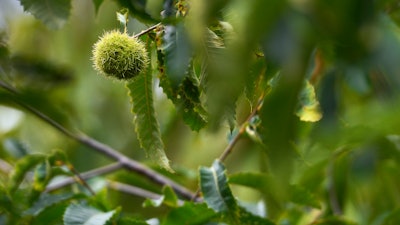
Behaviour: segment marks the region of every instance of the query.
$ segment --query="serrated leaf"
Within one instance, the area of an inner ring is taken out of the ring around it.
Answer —
[[[204,196],[204,199],[208,206],[217,212],[236,211],[237,205],[233,195],[232,194],[227,182],[227,178],[225,172],[225,167],[217,160],[215,160],[211,168],[201,167],[200,170],[200,184],[201,190]]]
[[[116,212],[117,214],[117,210],[113,210],[108,212],[101,212],[101,211],[86,205],[78,204],[71,204],[66,210],[63,219],[65,225],[104,225],[113,217]]]
[[[58,1],[50,0],[20,0],[21,4],[24,8],[24,10],[33,14],[37,19],[41,20],[44,24],[50,28],[54,29],[58,29],[62,27],[65,23],[69,16],[71,7],[71,0],[56,0]]]
[[[163,48],[165,56],[165,63],[166,73],[171,82],[172,87],[176,88],[180,85],[188,71],[190,63],[192,51],[188,36],[187,35],[186,30],[183,24],[181,22],[175,26],[169,25],[165,26],[165,30],[163,38]]]
[[[147,72],[140,74],[132,81],[127,83],[127,87],[129,90],[129,95],[131,99],[132,111],[135,116],[134,118],[135,130],[141,146],[146,152],[147,156],[149,157],[160,166],[170,171],[173,171],[169,165],[169,161],[165,153],[158,122],[156,118],[153,102],[153,94],[152,89],[153,85],[152,79],[151,66],[149,66]]]
[[[247,211],[243,208],[238,205],[233,195],[232,194],[227,182],[226,172],[224,166],[217,160],[215,160],[211,168],[206,168],[204,167],[200,168],[200,184],[201,190],[204,196],[204,199],[208,206],[214,210],[214,211],[222,214],[221,220],[230,224],[243,224],[254,225],[258,224],[273,225],[272,222],[264,218],[254,215]]]
[[[18,160],[14,167],[14,169],[11,174],[9,188],[10,192],[14,192],[19,186],[25,176],[26,173],[34,167],[42,162],[46,159],[45,155],[37,154],[31,154],[33,155],[28,155]]]
[[[189,72],[189,76],[185,77],[181,84],[180,84],[178,88],[173,87],[170,80],[165,73],[164,65],[164,61],[165,55],[160,51],[158,51],[158,65],[160,73],[159,77],[160,81],[159,85],[162,87],[164,92],[167,96],[173,103],[176,107],[183,119],[186,124],[194,131],[198,131],[207,125],[207,114],[205,109],[204,109],[200,100],[200,96],[199,83],[193,72]]]
[[[296,112],[296,114],[300,119],[300,120],[308,122],[315,122],[319,121],[322,117],[322,114],[318,100],[317,100],[314,88],[310,83],[311,82],[306,81],[299,95],[299,103],[298,108]]]
[[[203,204],[197,204],[190,202],[186,202],[183,206],[171,210],[162,224],[165,225],[174,225],[178,224],[193,225],[201,225],[205,224],[218,215],[212,209],[208,208],[206,204],[202,203]]]

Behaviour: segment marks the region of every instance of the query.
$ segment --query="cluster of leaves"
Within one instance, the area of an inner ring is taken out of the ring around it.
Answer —
[[[163,0],[163,11],[156,16],[148,12],[148,1],[117,0],[120,6],[127,8],[131,16],[145,23],[158,24],[140,37],[147,45],[151,60],[148,70],[126,84],[131,100],[135,129],[140,145],[151,159],[166,170],[174,171],[170,166],[154,104],[154,79],[158,80],[160,86],[182,120],[194,132],[214,132],[226,123],[233,138],[230,143],[234,145],[239,138],[247,134],[255,141],[248,145],[248,149],[261,149],[260,170],[228,174],[221,160],[215,160],[211,167],[200,167],[198,175],[201,198],[181,200],[171,187],[165,185],[159,198],[146,200],[147,207],[168,207],[167,213],[152,220],[131,217],[119,206],[112,207],[106,197],[106,186],[92,196],[81,189],[47,193],[46,189],[51,180],[61,175],[77,177],[81,185],[88,187],[73,169],[64,153],[57,151],[48,155],[28,154],[15,162],[10,176],[1,180],[0,222],[39,224],[154,224],[201,224],[396,224],[400,222],[398,194],[400,163],[400,127],[398,99],[400,85],[398,59],[400,48],[398,21],[399,8],[396,1],[283,1],[279,0],[263,1],[218,0],[206,1]],[[68,127],[67,119],[49,104],[47,96],[32,94],[31,82],[55,84],[67,80],[71,77],[56,65],[19,56],[10,56],[7,46],[0,46],[2,89],[0,93],[1,103],[15,107],[15,103],[29,111],[32,104],[43,113],[59,117],[53,118]],[[71,0],[43,1],[21,0],[24,9],[53,29],[61,28],[68,18],[71,10]],[[263,200],[249,207],[233,194],[232,185],[258,190]],[[250,105],[249,116],[243,123],[236,112],[243,105],[242,98]],[[8,90],[6,83],[18,84],[21,91]],[[103,0],[93,0],[96,10],[103,4]],[[127,27],[127,14],[119,17]],[[9,77],[2,71],[20,75]]]

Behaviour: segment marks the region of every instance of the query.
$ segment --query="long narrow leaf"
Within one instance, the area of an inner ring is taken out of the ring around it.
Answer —
[[[132,107],[132,111],[135,115],[134,119],[135,129],[141,146],[146,152],[148,157],[149,157],[160,166],[170,171],[173,171],[170,167],[169,162],[164,150],[164,145],[162,140],[158,122],[155,115],[154,105],[153,104],[152,80],[151,65],[146,72],[141,74],[132,81],[126,84],[129,91],[129,95],[131,99]]]
[[[204,167],[200,168],[200,186],[204,196],[204,199],[208,206],[221,215],[221,220],[229,224],[233,224],[237,225],[241,224],[254,225],[273,225],[274,223],[264,218],[254,215],[238,205],[234,196],[233,196],[227,181],[226,171],[224,166],[217,160],[215,160],[212,167],[208,168]]]
[[[217,160],[213,163],[212,167],[208,168],[204,167],[200,168],[200,180],[201,190],[204,194],[204,198],[209,207],[213,209],[217,212],[226,212],[231,210],[233,211],[238,207],[235,200],[228,185],[224,166]]]

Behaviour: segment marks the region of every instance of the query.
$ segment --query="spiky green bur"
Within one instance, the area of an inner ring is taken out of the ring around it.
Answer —
[[[128,80],[136,76],[148,66],[149,61],[147,52],[142,42],[140,42],[137,38],[131,37],[128,34],[117,31],[111,31],[104,34],[95,44],[93,50],[93,55],[92,59],[94,64],[94,68],[100,73],[106,76],[116,78],[120,80]]]

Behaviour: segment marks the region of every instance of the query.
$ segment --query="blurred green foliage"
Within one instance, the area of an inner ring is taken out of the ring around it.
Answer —
[[[338,224],[383,225],[400,224],[400,95],[400,7],[396,0],[340,0],[336,1],[318,0],[207,0],[65,0],[59,1],[4,0],[4,6],[0,11],[0,224],[285,224]],[[152,62],[146,73],[128,86],[130,95],[125,84],[97,75],[93,68],[91,58],[92,46],[105,31],[125,29],[118,21],[116,13],[129,10],[127,32],[133,35],[161,23],[140,37],[146,45]],[[92,197],[82,181],[47,194],[45,189],[66,177],[76,176],[76,171],[82,172],[110,164],[112,160],[70,139],[33,115],[30,106],[75,133],[82,132],[151,168],[193,191],[200,189],[205,201],[200,204],[183,199],[170,188],[156,185],[144,175],[125,171],[95,177],[87,182],[96,194]],[[161,197],[151,206],[142,207],[143,197],[135,196],[107,185],[109,180],[135,186]],[[218,160],[225,149],[232,150],[224,162]],[[166,169],[169,163],[175,174],[160,168],[160,161]]]

